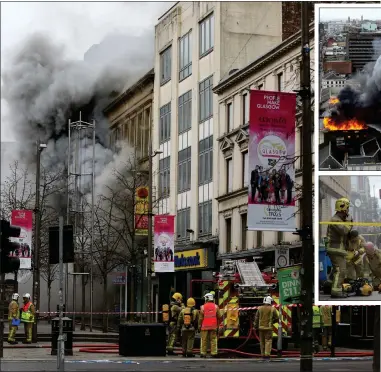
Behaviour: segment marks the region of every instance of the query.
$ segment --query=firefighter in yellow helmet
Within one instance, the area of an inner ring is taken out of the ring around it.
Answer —
[[[380,289],[381,281],[381,251],[375,247],[373,243],[368,241],[365,245],[366,260],[368,261],[369,268],[371,272],[372,276],[372,283],[374,288],[376,289]]]
[[[194,343],[196,331],[198,327],[198,320],[199,312],[195,308],[196,304],[194,298],[189,298],[187,301],[186,308],[181,310],[178,320],[177,326],[180,331],[181,329],[182,355],[185,357],[194,357],[193,350]]]
[[[318,353],[319,351],[319,339],[321,332],[322,324],[322,320],[321,313],[318,305],[313,305],[313,325],[312,323],[313,331],[313,344],[315,352]]]
[[[218,332],[219,326],[221,322],[222,317],[220,311],[218,307],[214,302],[214,296],[208,292],[204,297],[205,299],[205,304],[201,306],[199,318],[198,327],[201,333],[201,339],[200,356],[205,359],[207,355],[208,343],[208,339],[210,342],[211,357],[218,357]]]
[[[342,290],[342,285],[344,282],[346,275],[346,268],[347,246],[349,233],[351,230],[351,226],[338,224],[329,224],[327,230],[327,254],[331,261],[333,269],[333,278],[331,292],[331,297],[346,297]],[[335,207],[336,214],[331,218],[330,222],[346,222],[349,215],[350,202],[346,197],[336,200]]]
[[[269,360],[271,355],[272,341],[273,325],[278,322],[278,314],[276,309],[272,305],[273,300],[271,296],[266,296],[263,301],[263,305],[259,307],[255,315],[254,326],[255,330],[258,330],[259,334],[261,356],[266,360]]]
[[[320,311],[323,329],[322,342],[323,350],[325,351],[329,348],[331,348],[332,342],[332,306],[330,305],[324,305],[320,306]]]
[[[346,275],[348,279],[353,280],[364,277],[364,268],[362,256],[365,252],[364,245],[366,242],[363,236],[359,235],[358,230],[352,230],[349,234],[348,245],[347,249],[348,251],[346,259],[347,263],[346,262],[347,275]]]
[[[31,344],[32,340],[33,324],[35,320],[35,308],[33,303],[31,302],[29,293],[25,293],[23,296],[23,305],[21,308],[21,322],[24,323],[25,337],[26,337],[25,341],[22,342],[26,344]]]
[[[19,303],[18,305],[19,294],[15,292],[12,296],[12,300],[9,304],[8,313],[9,326],[8,343],[12,345],[14,345],[18,343],[15,338],[18,327],[19,322],[20,324],[19,314],[20,316]]]
[[[183,307],[182,301],[183,297],[180,293],[177,292],[172,295],[172,300],[170,304],[171,308],[170,309],[169,335],[168,338],[167,351],[168,355],[174,355],[174,345],[178,336],[179,332],[177,325],[179,315]]]

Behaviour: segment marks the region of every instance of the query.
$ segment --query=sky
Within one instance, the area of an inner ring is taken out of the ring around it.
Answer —
[[[82,59],[84,54],[92,45],[100,42],[107,34],[115,32],[126,32],[136,36],[148,29],[152,29],[152,33],[159,17],[172,6],[174,2],[47,2],[2,2],[1,7],[1,65],[3,66],[14,46],[23,40],[26,36],[36,32],[48,33],[52,39],[65,46],[65,53],[69,59]],[[6,105],[2,99],[1,104],[1,115],[2,119],[1,132],[1,142],[14,140],[7,129],[7,124],[10,120],[7,116],[7,109]]]
[[[347,20],[349,16],[352,19],[361,19],[361,14],[364,19],[374,20],[381,20],[381,6],[377,4],[377,7],[365,8],[355,7],[357,8],[342,8],[344,7],[336,8],[320,8],[320,17],[319,21],[342,20]]]
[[[379,197],[379,190],[381,190],[381,176],[369,176],[370,188],[370,192],[372,197],[374,196]],[[374,194],[375,192],[375,195]],[[380,202],[379,203],[380,205]]]

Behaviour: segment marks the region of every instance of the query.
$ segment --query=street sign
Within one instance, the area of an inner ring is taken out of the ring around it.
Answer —
[[[275,267],[276,269],[284,267],[289,266],[289,249],[285,248],[276,248],[275,253]]]
[[[301,284],[300,283],[300,270],[302,266],[298,265],[291,266],[278,269],[277,274],[279,285],[280,302],[282,305],[286,305],[295,303],[299,303],[300,299]]]
[[[113,276],[112,281],[114,285],[125,285],[126,283],[125,277],[126,279],[125,273],[115,272],[116,273],[111,273],[109,274]]]

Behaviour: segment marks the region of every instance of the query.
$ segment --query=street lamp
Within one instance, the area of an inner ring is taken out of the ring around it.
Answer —
[[[34,265],[33,270],[33,281],[32,296],[35,307],[35,311],[39,313],[40,301],[40,266],[39,262],[40,241],[39,234],[40,236],[40,184],[41,162],[41,151],[47,147],[47,144],[42,144],[39,139],[36,144],[36,179],[35,202],[35,206],[34,213],[35,217],[34,234],[35,238],[34,240],[33,261]],[[36,321],[33,326],[33,342],[36,343],[37,341],[37,326],[38,318],[36,318]]]
[[[151,321],[152,317],[152,305],[151,301],[152,291],[152,283],[151,270],[152,262],[151,264],[152,254],[152,227],[153,229],[152,223],[152,219],[153,215],[152,210],[152,198],[153,192],[152,194],[153,180],[153,163],[152,161],[155,156],[164,152],[160,150],[152,151],[152,137],[149,143],[149,176],[148,185],[149,192],[148,201],[148,233],[147,256],[148,256],[147,263],[148,268],[147,269],[147,300],[148,312],[149,312],[148,316],[148,320]]]

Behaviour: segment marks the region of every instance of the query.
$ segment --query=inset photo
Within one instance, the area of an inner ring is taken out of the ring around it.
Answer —
[[[319,236],[318,255],[319,259],[318,280],[319,301],[349,301],[354,302],[381,301],[381,202],[381,176],[369,176],[363,175],[349,176],[320,176],[318,184],[319,208]]]
[[[318,9],[317,16],[319,20],[319,51],[318,56],[319,74],[317,90],[319,94],[318,106],[319,112],[319,171],[367,171],[381,170],[381,111],[380,107],[381,83],[381,6],[377,4],[363,4],[359,5],[339,4],[335,7],[322,5]]]

